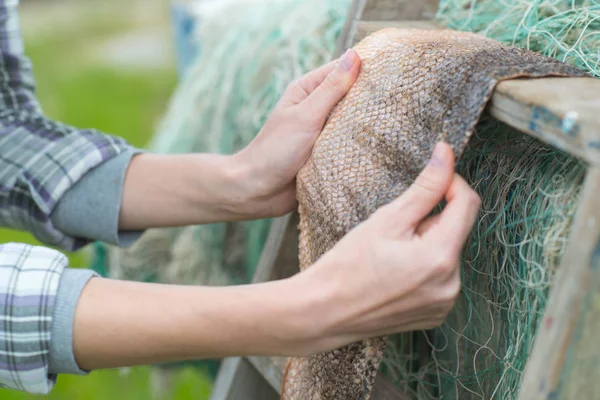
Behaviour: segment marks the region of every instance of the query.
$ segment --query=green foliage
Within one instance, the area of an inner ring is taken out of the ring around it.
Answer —
[[[81,399],[92,400],[124,399],[131,400],[147,400],[152,398],[150,376],[151,378],[150,368],[146,367],[132,368],[127,374],[116,370],[97,371],[86,377],[62,375],[53,391],[49,396],[35,396],[24,393],[0,390],[0,400],[32,400],[36,399],[63,400]],[[175,377],[171,397],[165,400],[200,400],[209,398],[211,387],[210,382],[195,370],[191,368],[187,368],[178,372]]]

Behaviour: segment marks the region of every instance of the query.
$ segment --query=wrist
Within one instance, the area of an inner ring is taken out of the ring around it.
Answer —
[[[253,215],[250,205],[253,201],[253,195],[249,181],[249,172],[247,166],[243,163],[234,155],[208,155],[202,154],[203,161],[199,162],[206,162],[204,157],[210,157],[214,166],[216,180],[212,186],[216,189],[214,195],[216,200],[215,203],[220,209],[218,212],[227,218],[223,220],[242,220],[251,219]],[[201,204],[201,199],[197,202]]]
[[[245,218],[244,212],[236,206],[245,202],[245,193],[240,187],[240,183],[243,179],[230,160],[229,156],[210,154],[182,154],[176,155],[142,154],[133,157],[127,170],[124,182],[122,200],[119,218],[119,229],[124,230],[135,230],[153,227],[181,226],[219,222]]]
[[[223,299],[218,306],[213,308],[214,315],[208,317],[202,313],[207,310],[199,302],[199,314],[193,319],[197,321],[215,321],[207,326],[219,332],[217,347],[226,344],[226,353],[219,356],[306,356],[335,347],[334,338],[328,335],[328,321],[327,310],[322,307],[329,299],[327,295],[306,280],[293,277],[285,280],[228,288],[228,293],[221,292]]]
[[[232,291],[229,295],[231,300],[230,306],[225,305],[226,310],[231,310],[233,313],[228,320],[233,324],[222,331],[221,340],[228,331],[233,336],[229,341],[231,345],[230,350],[232,355],[283,356],[304,356],[316,352],[320,347],[316,344],[320,338],[319,314],[315,307],[319,300],[301,280],[291,278],[283,280],[246,286],[232,287]],[[223,314],[219,313],[218,318],[222,318]]]
[[[266,176],[276,172],[272,171],[265,172],[252,157],[248,151],[243,150],[233,155],[226,156],[222,159],[223,173],[228,184],[226,207],[230,213],[236,215],[238,219],[253,219],[274,217],[283,215],[289,211],[286,205],[289,201],[282,198],[281,193],[270,188],[265,180]]]
[[[265,302],[257,307],[252,305],[252,309],[259,309],[265,312],[259,317],[262,321],[261,326],[266,327],[262,337],[267,339],[267,355],[274,356],[283,356],[304,357],[339,347],[351,341],[340,330],[340,325],[343,321],[343,316],[340,312],[339,292],[335,287],[335,282],[328,280],[323,280],[323,274],[313,274],[314,269],[303,272],[286,279],[259,285],[252,285],[252,287],[263,286],[270,294],[263,293],[259,298]]]
[[[269,331],[275,333],[274,340],[280,344],[280,348],[276,356],[307,356],[320,351],[327,339],[325,333],[326,317],[323,313],[322,305],[327,302],[321,291],[304,278],[302,274],[298,274],[290,278],[270,283],[277,293],[275,301],[271,303],[271,315],[267,316],[267,326],[271,325]]]

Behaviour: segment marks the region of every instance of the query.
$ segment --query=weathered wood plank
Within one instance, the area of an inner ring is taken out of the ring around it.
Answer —
[[[439,0],[425,0],[421,1],[407,0],[354,0],[351,5],[343,28],[338,41],[336,50],[334,54],[334,58],[341,56],[345,49],[351,47],[368,34],[380,29],[387,27],[412,27],[426,29],[429,27],[435,28],[435,25],[429,26],[425,22],[433,19],[437,11]],[[370,30],[365,33],[365,29],[364,24],[370,25]],[[363,25],[362,30],[359,25]]]
[[[371,400],[410,400],[409,396],[401,392],[386,378],[382,374],[378,374],[376,378],[371,396]]]
[[[600,334],[600,234],[596,233],[596,245],[589,264],[589,268],[582,284],[582,291],[586,293],[583,302],[580,316],[574,331],[573,336],[561,377],[559,388],[560,392],[559,399],[587,399],[598,398],[600,394],[600,349],[598,342]],[[600,223],[600,212],[596,212],[596,217],[593,221],[597,228]],[[596,202],[596,208],[600,210],[600,203]],[[600,190],[600,182],[597,189]]]
[[[591,190],[595,189],[596,199],[586,221],[592,232],[590,240],[595,240],[595,244],[590,258],[583,256],[581,261],[586,266],[580,292],[584,295],[580,314],[574,330],[573,335],[561,376],[559,387],[560,394],[557,398],[564,399],[572,399],[597,398],[600,391],[600,383],[598,379],[600,372],[600,348],[597,343],[600,332],[600,204],[597,200],[597,196],[600,192],[600,168],[596,168],[589,171]]]
[[[245,358],[230,358],[223,361],[219,374],[213,388],[210,400],[248,400],[252,399],[269,400],[277,400],[281,397],[270,385],[267,381],[263,379],[257,369]]]
[[[363,12],[362,19],[369,20],[385,20],[390,21],[413,20],[430,20],[434,18],[439,6],[439,0],[367,0]]]
[[[340,57],[346,49],[350,48],[353,44],[353,38],[362,15],[367,0],[353,0],[349,8],[346,18],[344,26],[339,36],[333,56],[333,59]]]
[[[271,385],[272,388],[279,393],[281,392],[281,383],[286,362],[286,358],[272,357],[248,357],[250,362]],[[409,400],[409,397],[403,393],[381,374],[377,374],[375,383],[371,397],[372,400]]]
[[[410,29],[421,29],[428,30],[443,29],[443,27],[432,21],[375,21],[363,20],[358,22],[353,40],[352,41],[352,45],[354,45],[370,34],[385,28]]]
[[[522,131],[584,160],[593,165],[600,165],[600,79],[591,78],[552,78],[518,79],[501,82],[497,87],[488,108],[492,116]]]
[[[248,357],[248,359],[251,363],[269,383],[274,390],[278,393],[281,393],[283,372],[287,363],[287,358],[281,357]]]
[[[298,248],[298,212],[292,212],[273,221],[259,261],[257,267],[253,282],[256,283],[282,279],[293,275],[299,271]]]
[[[594,331],[595,327],[600,328],[600,268],[599,264],[600,218],[600,204],[597,197],[600,192],[600,168],[590,168],[586,177],[579,207],[573,225],[568,245],[550,291],[548,303],[525,373],[519,398],[523,400],[570,399],[595,399],[600,391],[600,382],[598,378],[600,362],[600,348],[597,344],[598,330]],[[561,377],[566,388],[563,396],[559,396]],[[588,370],[584,367],[594,363],[596,368]],[[571,396],[572,393],[581,393],[581,396]]]

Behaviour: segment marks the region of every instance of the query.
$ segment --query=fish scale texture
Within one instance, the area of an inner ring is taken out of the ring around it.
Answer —
[[[428,161],[436,143],[443,140],[451,145],[458,158],[462,152],[499,80],[521,77],[564,76],[584,76],[584,72],[550,58],[505,45],[478,35],[449,30],[427,31],[414,29],[402,30],[387,28],[368,36],[354,47],[362,59],[361,71],[355,85],[334,109],[314,147],[311,157],[298,175],[297,184],[300,220],[300,269],[307,268],[332,247],[349,231],[379,208],[401,195],[412,183]],[[333,351],[289,360],[283,378],[281,399],[286,400],[369,400],[385,346],[385,338],[371,338]]]

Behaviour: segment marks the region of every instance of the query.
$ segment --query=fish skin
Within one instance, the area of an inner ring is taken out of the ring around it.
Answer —
[[[361,71],[354,85],[334,109],[315,144],[310,158],[297,176],[297,192],[300,220],[300,241],[299,248],[300,270],[306,269],[331,248],[349,231],[379,208],[397,198],[410,186],[427,163],[436,143],[443,140],[450,144],[458,160],[497,84],[501,80],[523,77],[566,76],[587,76],[585,72],[548,57],[499,43],[476,34],[447,30],[394,29],[387,28],[369,35],[354,47],[362,61]],[[281,400],[369,400],[375,379],[385,348],[385,337],[365,339],[333,351],[289,360],[283,377]]]

